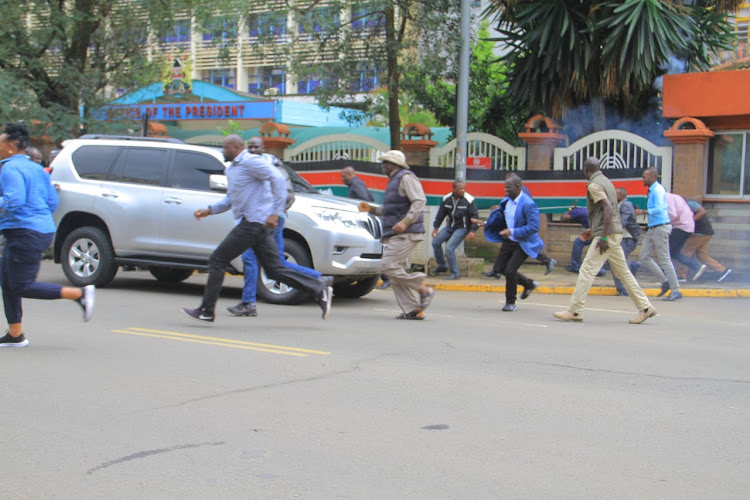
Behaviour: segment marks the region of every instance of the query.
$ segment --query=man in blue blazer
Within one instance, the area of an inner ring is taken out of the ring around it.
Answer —
[[[487,221],[484,232],[487,241],[502,242],[498,257],[491,271],[496,274],[504,274],[506,278],[506,303],[502,310],[508,312],[516,311],[517,284],[521,284],[525,288],[520,298],[525,299],[531,294],[538,284],[517,271],[528,257],[536,258],[545,245],[538,234],[540,223],[538,208],[532,198],[523,192],[521,178],[515,174],[510,174],[505,181],[506,196]]]

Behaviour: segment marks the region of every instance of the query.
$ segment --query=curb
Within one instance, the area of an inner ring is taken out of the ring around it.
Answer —
[[[681,288],[680,290],[685,297],[724,298],[750,298],[750,289],[711,289]],[[505,293],[505,285],[446,284],[425,280],[425,284],[429,285],[437,290],[470,292],[482,292]],[[571,295],[574,291],[576,287],[566,285],[539,285],[533,293]],[[588,295],[613,296],[617,294],[615,287],[610,287],[592,286],[589,291]],[[644,288],[643,291],[649,297],[656,297],[661,290],[658,288]]]

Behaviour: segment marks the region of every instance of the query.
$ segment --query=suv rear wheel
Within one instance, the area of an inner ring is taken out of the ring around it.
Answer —
[[[118,268],[114,260],[114,253],[110,239],[105,231],[97,227],[85,226],[72,231],[65,239],[62,245],[61,252],[62,267],[66,276],[73,285],[80,286],[94,285],[101,287],[108,285],[113,279],[117,272]]]
[[[267,276],[263,268],[260,268],[257,291],[258,297],[269,303],[288,305],[298,304],[308,299],[307,294],[300,290],[297,290],[287,285],[272,279]],[[304,247],[295,241],[287,239],[285,239],[284,244],[287,261],[306,267],[312,267],[312,261],[310,256]]]
[[[376,276],[372,277],[364,278],[347,283],[335,284],[334,289],[335,296],[341,298],[359,298],[366,295],[374,289],[378,282],[380,276]]]

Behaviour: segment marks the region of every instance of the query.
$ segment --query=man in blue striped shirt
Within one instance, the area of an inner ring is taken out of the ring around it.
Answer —
[[[649,188],[647,210],[637,210],[636,213],[640,214],[644,213],[648,215],[648,229],[644,237],[639,261],[653,274],[659,278],[662,285],[661,291],[658,296],[664,295],[671,289],[671,294],[663,300],[672,301],[683,298],[678,280],[669,252],[669,236],[672,230],[668,213],[667,196],[665,188],[658,181],[658,171],[654,166],[645,170],[642,175],[643,184]],[[653,257],[655,253],[658,264]]]
[[[197,309],[183,308],[186,314],[201,321],[213,322],[215,317],[214,311],[222,286],[226,270],[232,260],[239,256],[249,248],[253,249],[259,262],[270,278],[306,292],[316,299],[323,312],[321,317],[325,320],[331,307],[333,289],[323,279],[307,276],[291,269],[282,263],[273,236],[273,231],[285,209],[287,195],[285,179],[279,170],[261,156],[247,151],[243,140],[240,136],[230,135],[222,143],[224,158],[232,163],[226,168],[227,184],[227,193],[224,199],[215,205],[195,211],[194,215],[197,220],[232,208],[235,219],[242,219],[213,252],[209,259],[209,274],[201,305]]]

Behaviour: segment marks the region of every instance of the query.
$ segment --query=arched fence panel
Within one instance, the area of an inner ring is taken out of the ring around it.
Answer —
[[[522,147],[515,147],[498,137],[486,133],[472,132],[467,135],[467,158],[489,159],[489,170],[526,170],[526,149]],[[440,147],[430,150],[430,165],[445,168],[454,168],[457,145],[457,140],[455,139]]]
[[[335,134],[328,136],[323,136],[305,142],[296,147],[287,148],[284,152],[284,161],[293,162],[305,162],[328,161],[341,159],[370,162],[377,162],[382,154],[390,149],[388,145],[380,141],[365,136],[354,134]]]
[[[644,169],[650,167],[657,167],[661,173],[661,182],[667,189],[671,191],[672,177],[672,148],[659,146],[638,135],[629,132],[618,130],[606,130],[591,134],[564,148],[556,148],[554,152],[554,159],[553,170],[560,171],[582,171],[585,160],[590,157],[599,158],[601,169]]]

